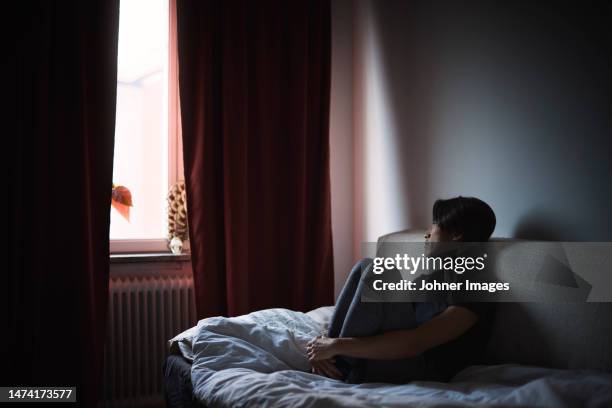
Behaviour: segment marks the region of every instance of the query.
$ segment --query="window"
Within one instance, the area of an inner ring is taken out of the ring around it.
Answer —
[[[168,188],[182,177],[182,169],[179,124],[177,67],[175,47],[169,47],[177,38],[169,32],[175,29],[175,24],[170,23],[174,5],[167,0],[121,0],[118,54],[117,99],[113,183],[125,186],[131,191],[133,206],[130,210],[130,221],[125,220],[115,209],[111,209],[111,224],[110,228],[111,252],[134,252],[167,250],[166,235],[166,199]]]

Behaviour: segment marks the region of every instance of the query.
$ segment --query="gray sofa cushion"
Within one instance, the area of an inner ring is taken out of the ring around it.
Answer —
[[[492,364],[503,363],[515,363],[557,368],[594,369],[612,372],[612,354],[609,349],[612,345],[612,303],[565,303],[557,301],[550,303],[497,303],[497,313],[489,344],[486,351],[487,362]],[[503,255],[499,257],[496,270],[501,281],[508,277],[514,279],[535,274],[542,264],[534,251],[535,245],[531,245],[529,241],[522,241],[498,238],[492,240],[517,244],[509,246]],[[384,255],[384,243],[393,242],[423,242],[424,230],[407,230],[385,235],[379,238],[377,255]],[[581,292],[567,289],[568,296]]]
[[[595,369],[612,373],[612,354],[610,350],[612,343],[612,303],[498,303],[495,323],[486,353],[490,363],[515,363],[557,368],[586,369]]]

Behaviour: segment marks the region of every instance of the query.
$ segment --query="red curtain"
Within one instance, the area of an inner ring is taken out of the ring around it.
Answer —
[[[15,23],[10,34],[2,37],[12,41],[3,58],[9,71],[4,78],[3,99],[9,102],[5,112],[10,119],[3,121],[5,142],[4,160],[10,170],[4,181],[9,186],[5,190],[7,234],[7,259],[2,272],[6,316],[2,329],[2,385],[77,386],[77,399],[81,406],[93,407],[101,386],[108,288],[109,234],[116,91],[116,74],[119,0],[13,2],[5,17]]]
[[[333,270],[330,213],[329,150],[330,51],[331,41],[330,2],[321,0],[271,1],[222,1],[180,0],[177,9],[181,109],[191,246],[198,311],[200,316],[236,315],[267,307],[285,307],[300,310],[333,303]]]

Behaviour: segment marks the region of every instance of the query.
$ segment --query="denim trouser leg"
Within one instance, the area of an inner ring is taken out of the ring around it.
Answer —
[[[328,331],[328,336],[336,338],[340,337],[340,333],[344,324],[347,314],[354,300],[357,289],[362,277],[367,268],[372,264],[372,259],[368,258],[364,258],[356,263],[349,274],[337,300]]]
[[[335,312],[330,325],[329,337],[364,337],[382,333],[388,331],[404,329],[411,329],[417,326],[412,303],[400,302],[361,302],[361,295],[371,276],[372,259],[365,259],[358,262],[352,270],[338,299]],[[348,371],[347,382],[382,382],[401,383],[425,377],[425,365],[422,355],[410,359],[388,360],[360,359],[343,357],[339,358],[338,365],[342,371]],[[395,276],[388,270],[386,278],[393,280],[402,279],[398,272]]]

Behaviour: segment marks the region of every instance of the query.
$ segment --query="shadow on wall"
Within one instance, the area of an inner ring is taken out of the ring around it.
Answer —
[[[551,214],[543,209],[534,209],[523,216],[518,222],[513,234],[514,238],[531,240],[552,241],[572,241],[576,240],[575,229],[562,218]]]

